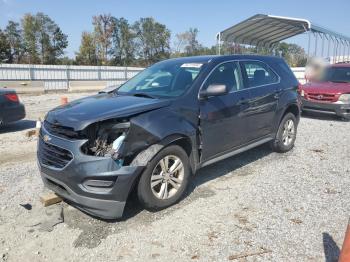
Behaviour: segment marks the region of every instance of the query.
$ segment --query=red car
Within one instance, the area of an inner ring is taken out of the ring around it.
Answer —
[[[302,110],[335,115],[350,120],[350,64],[343,63],[332,65],[326,68],[321,80],[316,82],[311,82],[301,86],[299,90],[302,98]]]

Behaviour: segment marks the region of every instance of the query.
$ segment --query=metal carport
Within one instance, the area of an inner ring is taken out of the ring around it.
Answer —
[[[320,26],[316,25],[305,19],[269,15],[261,14],[257,14],[241,22],[218,33],[217,36],[219,55],[221,52],[221,44],[224,42],[261,47],[271,48],[276,44],[281,41],[300,34],[307,33],[308,35],[308,56],[311,56],[311,42],[314,37],[314,47],[313,54],[315,57],[319,50],[322,57],[325,53],[329,57],[332,51],[333,57],[343,56],[343,60],[350,60],[350,38],[338,33]],[[319,40],[320,38],[321,46],[319,46]]]

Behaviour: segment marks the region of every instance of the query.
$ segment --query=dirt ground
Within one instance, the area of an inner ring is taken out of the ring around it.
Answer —
[[[285,154],[272,153],[265,145],[202,169],[193,178],[185,199],[176,205],[160,212],[152,213],[142,209],[134,198],[130,199],[123,219],[119,221],[104,221],[93,218],[64,203],[44,208],[38,198],[45,192],[36,163],[36,137],[27,138],[24,134],[35,126],[35,121],[49,110],[59,104],[61,94],[21,97],[27,108],[27,116],[25,120],[0,129],[0,261],[337,261],[349,218],[350,202],[350,123],[331,118],[312,115],[301,118],[295,149]],[[68,94],[69,101],[89,94]]]

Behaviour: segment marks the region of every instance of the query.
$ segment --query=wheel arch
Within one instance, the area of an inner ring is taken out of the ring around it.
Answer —
[[[139,153],[135,156],[130,164],[132,166],[145,166],[163,149],[171,145],[176,145],[181,147],[185,151],[189,158],[189,162],[192,174],[194,174],[196,170],[197,165],[195,159],[196,154],[193,154],[194,150],[193,151],[194,146],[190,137],[180,134],[173,134],[163,139],[157,143],[150,146]],[[135,188],[143,172],[141,172],[135,180],[128,194],[128,195],[135,190]]]
[[[148,162],[152,160],[162,149],[171,145],[177,145],[181,147],[185,151],[189,158],[189,162],[193,173],[195,170],[195,161],[193,152],[195,146],[191,138],[185,135],[181,134],[173,134],[166,137],[157,143],[150,146],[139,153],[135,156],[130,165],[137,166],[146,166]]]
[[[301,111],[300,108],[297,103],[289,103],[289,104],[285,106],[283,110],[281,110],[281,113],[280,113],[275,125],[275,130],[278,130],[278,128],[282,120],[287,113],[291,113],[295,116],[297,120],[297,124],[299,123]]]

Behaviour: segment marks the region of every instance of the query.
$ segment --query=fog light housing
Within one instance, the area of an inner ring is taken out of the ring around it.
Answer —
[[[108,191],[114,187],[115,182],[110,180],[87,180],[83,182],[83,186],[89,191],[94,191],[103,192]]]

